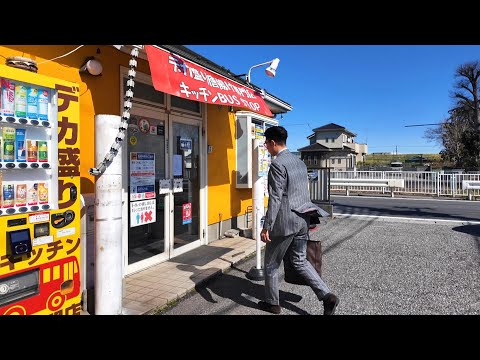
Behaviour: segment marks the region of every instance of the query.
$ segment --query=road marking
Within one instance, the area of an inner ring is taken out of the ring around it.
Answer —
[[[346,218],[358,218],[371,219],[383,221],[390,221],[413,222],[433,223],[450,224],[456,224],[471,225],[475,225],[480,224],[480,221],[451,220],[437,219],[416,218],[402,217],[383,216],[375,215],[358,215],[337,213],[333,213],[333,217]]]
[[[476,202],[470,200],[456,199],[445,199],[423,198],[408,198],[400,197],[397,195],[395,195],[394,200],[402,200],[423,201],[438,201],[459,202],[463,202],[474,203]],[[372,199],[382,199],[390,201],[393,198],[389,197],[367,196],[353,196],[339,195],[335,194],[330,196],[333,197],[353,198]]]

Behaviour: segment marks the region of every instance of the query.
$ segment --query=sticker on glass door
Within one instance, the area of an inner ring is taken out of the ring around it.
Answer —
[[[131,202],[130,205],[130,227],[134,227],[148,224],[156,222],[156,199],[146,200]]]
[[[130,201],[155,198],[155,153],[137,152],[130,152]]]

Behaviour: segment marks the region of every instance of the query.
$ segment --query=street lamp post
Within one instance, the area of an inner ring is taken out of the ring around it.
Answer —
[[[261,242],[260,235],[262,228],[262,222],[264,215],[264,179],[260,172],[260,165],[261,161],[260,157],[262,144],[260,140],[254,139],[252,143],[252,200],[253,204],[252,209],[253,214],[252,229],[252,233],[253,237],[256,241],[256,266],[251,268],[246,276],[251,280],[256,281],[260,281],[264,280],[264,269],[262,268],[261,257]],[[277,58],[273,59],[273,60],[252,66],[249,70],[245,80],[250,83],[251,78],[250,74],[252,69],[258,67],[266,65],[270,65],[266,70],[266,74],[270,77],[274,77],[280,60]]]
[[[246,80],[249,84],[251,78],[250,74],[252,69],[258,67],[266,65],[270,65],[266,70],[265,69],[266,73],[269,77],[274,77],[276,74],[276,70],[280,61],[279,58],[276,58],[270,61],[255,65],[251,67],[250,68],[247,75],[246,76]]]

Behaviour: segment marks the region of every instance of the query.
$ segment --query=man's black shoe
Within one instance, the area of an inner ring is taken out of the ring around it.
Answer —
[[[324,315],[334,315],[335,313],[336,308],[338,305],[340,301],[338,297],[332,293],[328,293],[324,298],[323,300],[324,310]]]
[[[281,309],[280,305],[276,305],[270,304],[264,301],[260,301],[258,304],[259,309],[261,309],[261,310],[275,314],[279,314],[281,313]]]

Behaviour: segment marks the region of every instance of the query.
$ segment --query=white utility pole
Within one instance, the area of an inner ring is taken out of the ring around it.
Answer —
[[[254,139],[252,142],[253,149],[252,150],[252,189],[253,207],[252,235],[256,242],[256,267],[252,268],[247,275],[249,279],[257,281],[264,280],[264,272],[261,261],[261,243],[260,234],[263,226],[262,221],[264,214],[264,177],[259,172],[261,162],[260,155],[260,147],[263,146],[260,139]]]
[[[122,255],[122,157],[121,148],[103,173],[96,179],[95,204],[95,285],[95,315],[122,315],[123,278]],[[95,163],[99,163],[110,150],[111,139],[116,137],[122,120],[120,116],[112,115],[95,115]]]

